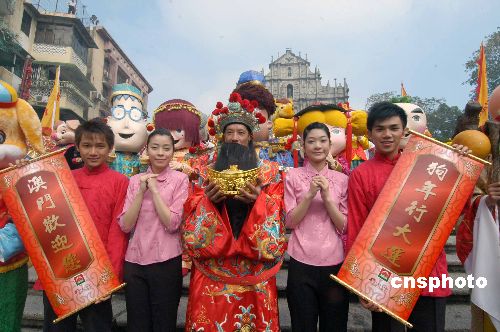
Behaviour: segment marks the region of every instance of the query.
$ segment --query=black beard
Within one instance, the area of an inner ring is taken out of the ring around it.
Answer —
[[[253,169],[257,167],[257,158],[255,150],[251,141],[248,147],[241,145],[237,143],[222,143],[221,147],[217,155],[217,159],[215,164],[214,169],[218,171],[222,171],[228,169],[230,165],[237,165],[239,170],[248,170]]]

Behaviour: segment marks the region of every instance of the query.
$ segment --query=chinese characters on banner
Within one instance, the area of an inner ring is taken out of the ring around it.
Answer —
[[[40,246],[47,261],[48,265],[56,279],[66,279],[85,270],[92,261],[93,257],[89,250],[85,239],[69,207],[55,173],[48,171],[39,171],[20,178],[15,185],[17,191],[35,234],[39,241]]]
[[[34,266],[52,307],[60,320],[123,287],[114,273],[106,251],[84,202],[77,185],[67,164],[62,151],[57,151],[34,160],[21,168],[9,168],[0,172],[0,185],[5,203],[12,217]]]
[[[433,155],[421,155],[416,157],[416,161],[413,168],[400,193],[384,224],[384,232],[379,233],[371,247],[371,251],[376,259],[395,272],[400,275],[411,275],[415,269],[427,242],[432,234],[433,229],[438,225],[439,217],[446,207],[446,203],[460,179],[460,174],[454,165],[449,161]]]
[[[474,187],[483,167],[482,163],[461,155],[427,137],[413,134],[386,183],[347,256],[337,276],[333,278],[359,295],[370,299],[384,308],[385,312],[403,321],[407,320],[420,294],[421,288],[392,288],[390,282],[393,277],[411,276],[416,279],[420,277],[428,277]]]

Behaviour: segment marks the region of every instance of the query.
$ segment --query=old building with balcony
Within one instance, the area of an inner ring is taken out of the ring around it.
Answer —
[[[106,116],[110,115],[110,98],[112,86],[121,83],[128,83],[139,89],[144,97],[144,107],[145,117],[147,117],[147,107],[148,95],[153,89],[152,87],[109,33],[103,26],[91,26],[89,29],[90,34],[98,47],[89,51],[89,68],[91,69],[89,79],[96,88],[96,92],[92,96],[94,103],[93,112],[100,116]]]
[[[0,79],[5,80],[19,90],[23,74],[22,70],[26,58],[29,54],[33,60],[29,103],[30,102],[41,117],[53,85],[57,66],[61,67],[60,77],[61,95],[60,103],[61,119],[86,119],[109,115],[110,104],[109,99],[111,88],[114,84],[127,82],[139,88],[143,93],[145,102],[152,87],[106,30],[101,26],[84,26],[81,18],[73,14],[49,11],[28,1],[18,0],[1,0],[0,5],[0,28],[10,33],[12,41],[9,45],[0,45]]]
[[[0,34],[3,38],[0,38],[0,79],[5,81],[12,85],[14,88],[18,89],[21,83],[22,74],[24,63],[33,43],[36,26],[32,22],[31,18],[33,14],[29,9],[25,10],[23,1],[9,0],[4,0],[0,2]]]
[[[54,13],[41,13],[36,10],[36,29],[34,41],[30,53],[34,59],[33,64],[33,72],[31,92],[32,99],[30,101],[37,111],[43,111],[52,87],[55,76],[56,67],[60,65],[61,99],[60,103],[61,113],[61,118],[68,116],[72,113],[84,119],[92,118],[98,115],[90,113],[94,104],[90,98],[91,92],[97,90],[88,78],[89,69],[87,65],[89,49],[98,48],[81,21],[72,14]],[[33,5],[26,3],[25,7],[35,9]]]

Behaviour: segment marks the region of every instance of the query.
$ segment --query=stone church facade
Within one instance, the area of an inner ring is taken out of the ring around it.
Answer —
[[[344,77],[343,85],[337,83],[336,78],[332,87],[329,82],[324,87],[321,82],[321,75],[319,69],[316,67],[313,73],[310,68],[310,61],[294,54],[291,49],[287,49],[285,53],[269,64],[269,73],[265,74],[266,86],[276,99],[285,98],[293,98],[295,113],[310,105],[316,103],[344,103],[348,101],[348,97],[349,88]]]

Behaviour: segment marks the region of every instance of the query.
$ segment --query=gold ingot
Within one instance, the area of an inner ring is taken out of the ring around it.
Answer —
[[[247,171],[239,170],[237,165],[231,165],[230,168],[222,171],[217,171],[212,168],[208,168],[208,176],[209,180],[219,186],[220,189],[225,195],[232,196],[240,194],[240,189],[244,188],[249,181],[252,185],[257,185],[257,179],[260,173],[260,168],[255,168]]]

